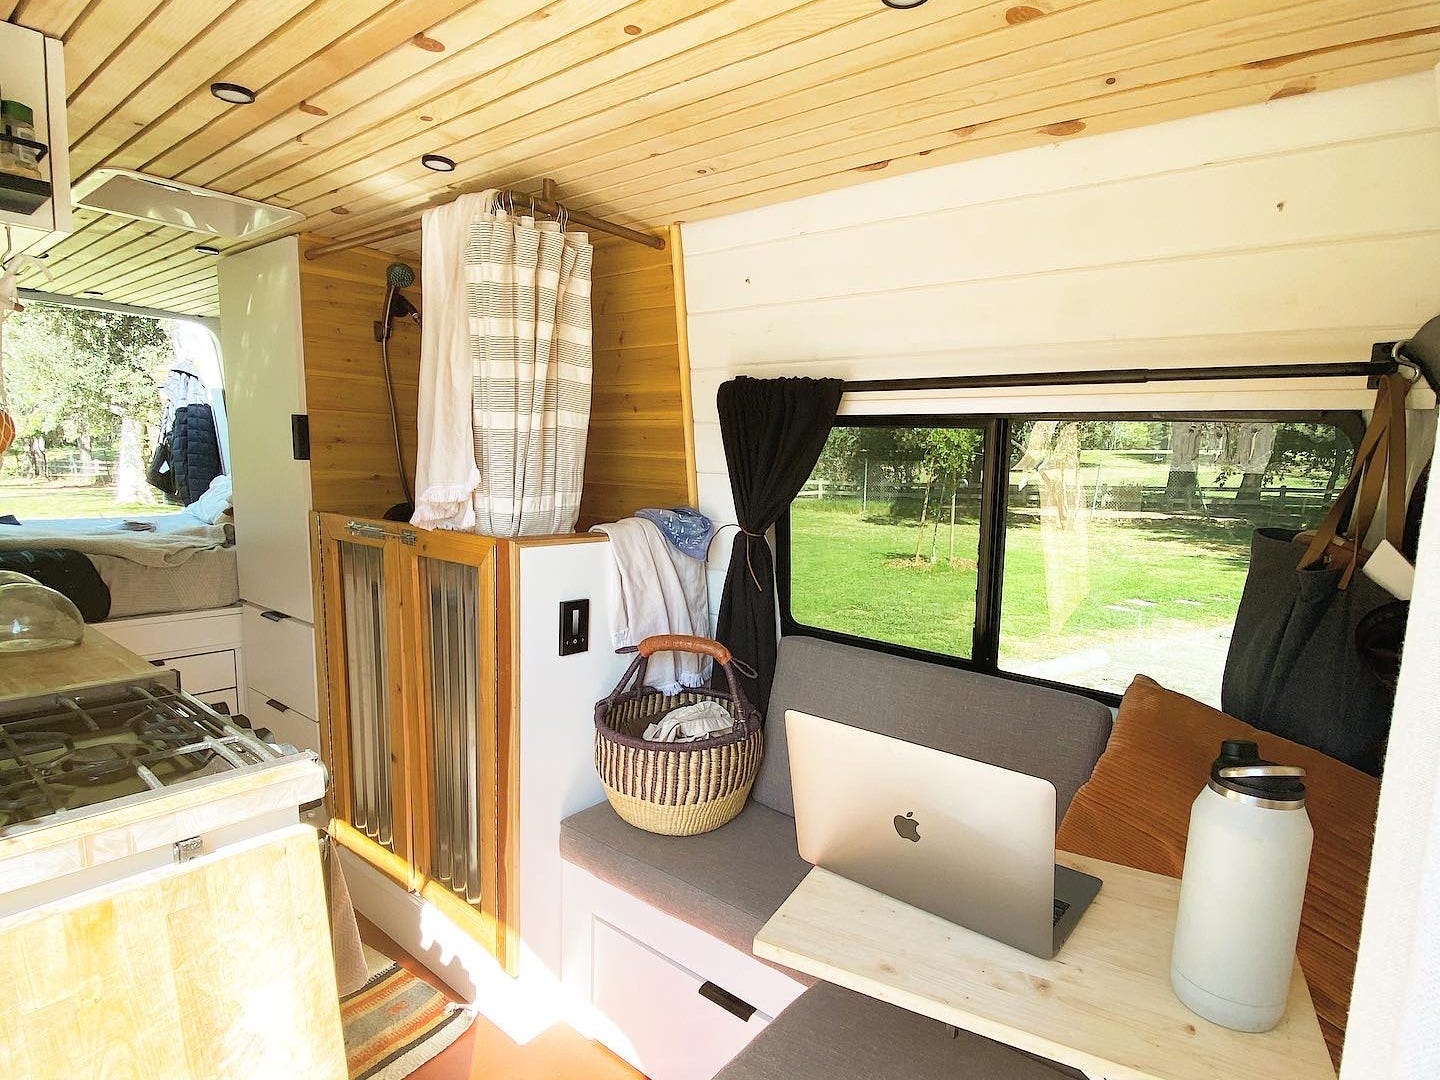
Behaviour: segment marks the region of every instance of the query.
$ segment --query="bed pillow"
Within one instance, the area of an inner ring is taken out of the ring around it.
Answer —
[[[217,524],[221,516],[231,509],[232,501],[232,490],[231,479],[228,475],[222,474],[213,479],[205,492],[186,508],[187,512],[208,524]]]
[[[1379,780],[1314,750],[1258,729],[1188,697],[1166,689],[1141,674],[1125,693],[1109,742],[1092,775],[1071,804],[1056,838],[1059,849],[1176,877],[1182,873],[1191,806],[1205,782],[1223,739],[1248,739],[1257,742],[1265,759],[1306,768],[1307,810],[1315,832],[1297,951],[1333,1061],[1339,1066],[1359,938],[1378,800]]]

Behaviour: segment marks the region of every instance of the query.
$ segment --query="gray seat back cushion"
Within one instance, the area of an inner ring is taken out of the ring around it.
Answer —
[[[794,709],[1049,780],[1057,790],[1057,822],[1105,748],[1112,725],[1112,710],[1099,702],[1062,691],[803,636],[785,636],[780,643],[777,668],[767,715],[765,756],[754,788],[754,799],[782,813],[794,816],[784,718],[786,710]]]

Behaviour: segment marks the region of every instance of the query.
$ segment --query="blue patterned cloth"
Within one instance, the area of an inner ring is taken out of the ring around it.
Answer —
[[[635,516],[652,522],[658,527],[667,541],[681,553],[699,560],[706,560],[711,541],[716,531],[712,522],[697,510],[685,506],[672,509],[649,508],[637,510]]]

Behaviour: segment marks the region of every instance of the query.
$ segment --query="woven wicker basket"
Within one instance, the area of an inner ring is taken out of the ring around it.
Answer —
[[[736,678],[729,652],[722,644],[706,638],[675,635],[647,638],[639,644],[637,657],[610,696],[596,704],[595,764],[612,806],[622,819],[641,829],[664,835],[696,835],[721,827],[739,814],[753,785],[763,752],[762,722],[758,711],[750,705]],[[643,685],[649,656],[658,651],[687,651],[711,656],[726,672],[730,693],[698,687],[670,695]],[[737,722],[732,731],[716,738],[690,743],[657,743],[641,738],[646,727],[676,707],[711,699],[725,706]]]

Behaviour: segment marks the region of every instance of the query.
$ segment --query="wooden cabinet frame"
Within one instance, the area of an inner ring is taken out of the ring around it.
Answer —
[[[404,524],[325,513],[315,515],[326,708],[322,734],[333,779],[330,809],[340,841],[409,891],[419,894],[472,934],[513,974],[517,955],[515,847],[518,765],[511,678],[515,620],[511,617],[516,552],[510,542],[466,533],[420,530]],[[448,649],[454,642],[434,642],[427,567],[433,562],[474,570],[474,654],[460,656],[467,685],[455,688],[472,704],[475,761],[463,754],[454,762],[478,796],[473,811],[480,896],[468,899],[431,870],[439,839],[434,824],[440,809],[455,810],[464,790],[436,790],[437,729],[455,733],[459,721],[435,716],[434,696],[437,648]],[[388,717],[391,844],[387,846],[353,825],[357,782],[354,769],[357,732],[350,698],[352,666],[367,660],[349,655],[344,567],[346,545],[380,551],[383,569],[384,697]]]

